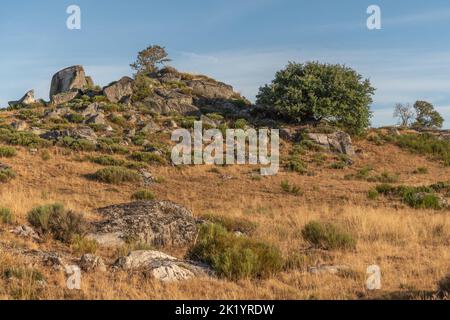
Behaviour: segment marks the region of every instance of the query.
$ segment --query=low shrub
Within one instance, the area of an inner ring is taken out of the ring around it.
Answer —
[[[149,200],[154,200],[155,198],[155,196],[153,192],[149,190],[139,190],[132,195],[132,200],[142,201]]]
[[[323,223],[315,221],[311,221],[305,226],[302,231],[302,237],[308,242],[312,245],[317,248],[328,250],[342,249],[347,250],[356,249],[356,239],[350,234],[342,231],[334,225],[329,223]]]
[[[5,183],[8,182],[16,177],[16,173],[10,168],[0,168],[0,181],[1,183]]]
[[[163,157],[155,153],[143,152],[133,152],[130,158],[136,161],[137,161],[149,163],[166,164],[166,159]]]
[[[51,234],[56,239],[68,243],[70,243],[75,236],[78,235],[83,236],[87,231],[87,224],[82,215],[69,210],[65,210],[63,204],[52,204],[38,207],[31,210],[28,215],[28,222],[42,235]]]
[[[28,132],[19,132],[9,128],[0,128],[0,142],[11,145],[30,147],[34,148],[51,146],[52,144],[51,142],[41,138],[32,133]]]
[[[408,134],[392,137],[393,142],[400,147],[419,154],[426,155],[430,155],[435,158],[444,162],[444,164],[450,162],[450,140],[442,139],[426,132],[425,134]]]
[[[58,142],[58,145],[69,148],[75,151],[84,151],[88,152],[91,151],[95,151],[97,147],[96,144],[91,141],[84,139],[75,139],[71,137],[66,136]]]
[[[375,189],[371,189],[373,190],[369,190],[367,195],[368,199],[372,200],[376,200],[379,196],[379,192]]]
[[[6,208],[0,208],[0,223],[5,224],[12,224],[14,220],[14,216],[11,211],[10,209]]]
[[[220,225],[228,231],[233,232],[240,232],[246,234],[252,234],[256,229],[257,225],[249,220],[242,218],[234,218],[228,217],[221,215],[205,214],[198,217],[201,219],[207,221],[211,223]]]
[[[300,174],[305,174],[307,171],[307,164],[300,159],[299,159],[296,157],[291,157],[291,159],[287,162],[286,166],[287,170],[291,171],[292,172],[296,172]]]
[[[281,187],[284,192],[295,195],[300,195],[301,193],[300,189],[299,187],[295,185],[291,185],[288,180],[285,180],[281,182]]]
[[[409,206],[416,209],[430,209],[439,210],[444,208],[444,204],[437,192],[441,192],[446,190],[446,183],[440,183],[429,186],[421,186],[417,187],[405,186],[393,186],[389,184],[384,184],[377,186],[375,190],[380,194],[388,197],[397,198]]]
[[[41,159],[44,161],[47,161],[51,159],[51,155],[49,151],[47,150],[43,150],[40,155],[41,155]]]
[[[98,181],[113,184],[119,184],[127,182],[137,182],[141,181],[141,176],[136,172],[132,170],[123,167],[117,166],[112,166],[99,170],[93,174],[93,178]]]
[[[413,172],[413,174],[427,174],[428,172],[428,168],[424,167],[420,167],[416,168]]]
[[[230,279],[235,280],[243,278],[265,278],[270,276],[281,270],[283,263],[283,259],[279,249],[274,246],[245,237],[236,235],[228,231],[222,226],[215,224],[206,224],[201,227],[197,243],[190,251],[189,255],[191,259],[198,260],[208,264],[216,271],[218,275]]]
[[[9,158],[14,157],[17,153],[16,149],[15,149],[11,147],[4,146],[0,146],[0,157]]]

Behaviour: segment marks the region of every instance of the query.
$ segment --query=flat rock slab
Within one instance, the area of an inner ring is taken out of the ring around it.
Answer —
[[[128,256],[119,258],[115,263],[115,267],[124,270],[145,270],[150,271],[154,278],[164,282],[168,282],[188,280],[197,277],[205,277],[212,274],[212,271],[206,266],[187,261],[181,260],[158,251],[142,250],[140,251],[133,251]]]

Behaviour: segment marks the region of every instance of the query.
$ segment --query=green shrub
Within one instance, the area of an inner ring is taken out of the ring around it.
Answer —
[[[412,172],[415,174],[427,174],[428,172],[428,168],[424,167],[419,167]]]
[[[0,157],[10,158],[15,156],[17,154],[16,149],[15,149],[11,147],[0,146]]]
[[[51,159],[51,155],[49,151],[47,150],[43,150],[40,155],[41,155],[41,159],[45,161],[47,161]]]
[[[82,215],[69,210],[65,210],[63,204],[52,204],[38,207],[31,210],[28,215],[28,222],[42,235],[51,234],[56,239],[68,243],[77,235],[83,236],[87,230],[87,224]]]
[[[141,176],[136,172],[132,170],[123,167],[113,166],[112,167],[108,167],[97,171],[93,176],[93,178],[101,182],[113,184],[119,184],[127,182],[137,182],[141,181]]]
[[[438,210],[442,209],[442,204],[440,199],[438,195],[434,193],[426,193],[418,192],[415,190],[409,190],[403,192],[402,198],[403,202],[407,204],[411,207],[417,209],[431,209]]]
[[[286,167],[289,171],[296,172],[301,174],[305,174],[307,171],[307,164],[300,159],[299,159],[296,157],[291,157],[291,159],[287,162]]]
[[[111,114],[109,118],[110,121],[115,124],[122,127],[127,127],[128,125],[128,124],[125,118],[119,115]]]
[[[95,239],[91,239],[84,237],[80,235],[75,235],[72,240],[71,247],[73,251],[77,254],[83,255],[84,254],[95,254],[99,248],[99,244]]]
[[[283,259],[279,249],[271,245],[253,240],[246,237],[238,236],[233,233],[229,232],[222,226],[213,224],[206,224],[201,227],[197,243],[191,250],[189,254],[190,258],[201,261],[210,265],[216,271],[218,275],[234,280],[244,278],[266,278],[281,270],[283,263]]]
[[[416,153],[426,155],[430,155],[436,158],[445,162],[450,162],[450,140],[442,139],[430,134],[412,134],[410,135],[402,135],[394,137],[394,141],[399,147],[404,148]]]
[[[5,183],[8,182],[16,177],[16,173],[10,168],[0,168],[0,181],[1,183]]]
[[[166,164],[166,159],[159,155],[155,153],[143,152],[134,152],[130,155],[133,160],[142,162],[151,163]]]
[[[141,190],[136,192],[132,195],[132,199],[135,200],[141,201],[146,200],[154,200],[155,198],[155,196],[153,192],[149,190]]]
[[[377,192],[382,195],[397,198],[406,204],[413,208],[418,209],[431,209],[438,210],[443,209],[444,205],[439,196],[436,192],[441,192],[446,190],[446,183],[439,183],[434,185],[428,186],[413,187],[407,186],[400,186],[396,187],[388,184],[383,184],[376,187]]]
[[[228,231],[233,232],[240,232],[246,234],[252,234],[256,229],[256,224],[246,219],[240,218],[232,218],[221,215],[205,214],[199,217],[200,219],[205,220],[211,223],[220,225]]]
[[[28,132],[19,132],[12,129],[4,128],[0,128],[0,141],[6,144],[13,145],[29,147],[35,148],[40,147],[47,147],[53,144],[52,143],[35,135],[35,134]]]
[[[97,157],[88,157],[89,161],[90,161],[97,164],[105,166],[124,166],[125,162],[125,160],[115,158],[111,156],[99,156]]]
[[[28,222],[41,234],[47,234],[51,232],[51,222],[52,216],[61,215],[64,210],[64,206],[61,204],[52,204],[50,205],[46,205],[35,208],[30,211],[28,215]]]
[[[291,185],[288,180],[285,180],[281,182],[281,187],[284,192],[295,195],[300,195],[301,193],[300,189],[299,187],[295,185]]]
[[[11,211],[10,209],[6,208],[0,208],[0,223],[5,224],[12,224],[14,220],[14,216]]]
[[[234,126],[235,129],[240,129],[245,130],[248,124],[247,120],[243,119],[239,119],[235,121]]]
[[[66,118],[69,122],[78,124],[83,123],[83,122],[85,119],[83,115],[76,113],[73,113],[66,115]]]
[[[379,196],[379,192],[375,189],[371,189],[373,190],[369,190],[367,195],[368,199],[372,200],[376,200]]]
[[[81,236],[85,234],[87,230],[87,224],[82,215],[70,210],[65,210],[59,214],[50,216],[50,224],[51,232],[54,238],[61,241],[66,243],[70,243],[75,235],[79,235]]]
[[[66,136],[57,143],[61,146],[69,148],[76,151],[85,151],[87,152],[96,150],[96,144],[91,141],[84,139],[75,139],[71,137]]]
[[[328,223],[321,223],[316,221],[312,221],[303,228],[302,233],[303,238],[307,241],[312,245],[317,248],[328,250],[341,249],[347,250],[356,248],[356,242],[355,238],[351,235],[340,230],[335,225]]]
[[[338,170],[342,170],[346,168],[347,166],[347,164],[343,162],[339,161],[340,162],[336,162],[330,165],[330,168],[333,169]]]

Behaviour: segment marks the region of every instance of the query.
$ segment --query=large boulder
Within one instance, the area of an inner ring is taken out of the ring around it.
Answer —
[[[140,201],[125,204],[109,206],[98,210],[101,215],[106,218],[102,221],[98,222],[95,226],[96,232],[89,237],[96,239],[100,243],[107,245],[119,245],[131,241],[140,242],[159,247],[170,246],[184,246],[192,244],[197,233],[196,221],[189,210],[181,206],[169,201]]]
[[[82,66],[77,65],[63,69],[55,74],[52,79],[50,93],[50,98],[53,102],[53,96],[64,93],[81,90],[88,87],[91,80],[87,80],[84,69]]]
[[[154,278],[164,282],[169,282],[187,280],[196,277],[204,277],[212,274],[211,270],[206,266],[187,261],[180,260],[161,252],[155,251],[148,251],[142,250],[140,251],[133,251],[128,256],[119,258],[115,263],[115,267],[124,270],[141,270],[150,271]]]
[[[199,96],[203,98],[210,99],[230,99],[237,94],[233,91],[233,87],[229,85],[211,80],[197,80],[189,81],[185,84],[192,89],[194,95]]]
[[[355,151],[352,142],[351,138],[346,132],[338,131],[330,134],[316,133],[309,133],[308,138],[317,144],[322,146],[332,151],[351,156],[355,156]]]
[[[133,93],[133,80],[129,77],[123,77],[118,81],[111,84],[103,89],[103,93],[110,102],[115,103],[123,102],[125,99],[129,99]]]
[[[34,97],[34,90],[29,90],[20,100],[16,101],[11,101],[7,103],[11,106],[25,105],[30,105],[34,103],[36,103],[36,101]]]

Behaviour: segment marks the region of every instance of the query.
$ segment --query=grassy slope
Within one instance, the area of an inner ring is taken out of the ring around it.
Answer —
[[[209,213],[246,218],[258,224],[254,237],[277,244],[286,256],[304,255],[303,260],[295,270],[286,271],[265,281],[196,280],[166,285],[136,275],[130,276],[124,273],[83,275],[82,292],[68,292],[65,288],[64,274],[40,265],[35,266],[47,277],[48,285],[42,290],[26,278],[14,284],[0,276],[0,298],[64,298],[113,299],[117,298],[136,299],[199,299],[208,298],[253,299],[257,298],[294,299],[320,298],[334,299],[347,298],[352,299],[371,296],[364,289],[366,267],[372,264],[380,264],[383,274],[383,292],[434,291],[437,283],[448,271],[450,236],[450,224],[448,212],[417,211],[382,199],[374,202],[367,199],[366,193],[375,183],[344,180],[344,176],[366,165],[371,165],[378,172],[400,173],[400,183],[411,185],[427,184],[450,179],[450,170],[435,162],[430,162],[427,158],[409,153],[389,144],[378,146],[366,141],[360,141],[355,144],[365,151],[356,161],[353,167],[342,170],[329,169],[332,159],[323,165],[308,164],[317,175],[310,177],[282,171],[279,175],[258,180],[252,178],[250,173],[253,168],[244,166],[221,167],[218,172],[210,172],[211,166],[187,167],[180,169],[157,166],[149,168],[153,175],[165,178],[164,182],[151,187],[158,199],[172,200],[189,208],[197,215]],[[85,175],[103,167],[87,162],[76,161],[78,153],[71,153],[64,149],[51,148],[51,160],[45,161],[38,155],[31,155],[25,148],[16,148],[20,151],[16,157],[0,161],[13,167],[18,177],[7,184],[0,185],[0,206],[11,208],[20,224],[26,223],[26,214],[33,206],[60,201],[70,208],[85,212],[89,219],[97,219],[94,209],[101,206],[130,201],[130,197],[140,187],[132,184],[117,186],[107,185],[86,179]],[[358,243],[356,252],[307,252],[301,250],[308,246],[301,237],[300,229],[311,220],[322,220],[337,223],[357,236]],[[0,226],[0,272],[10,266],[26,266],[30,258],[20,253],[23,248],[64,251],[70,254],[70,249],[52,240],[39,245],[13,236],[8,232],[9,226]],[[352,274],[315,276],[305,272],[306,268],[320,263],[349,265],[353,270]],[[303,195],[297,196],[284,193],[279,185],[285,179],[301,188]],[[99,253],[111,263],[117,255],[113,249],[102,249]],[[411,173],[418,167],[428,167],[428,173],[421,175]],[[184,250],[164,250],[181,258]],[[224,180],[223,175],[234,178]]]

